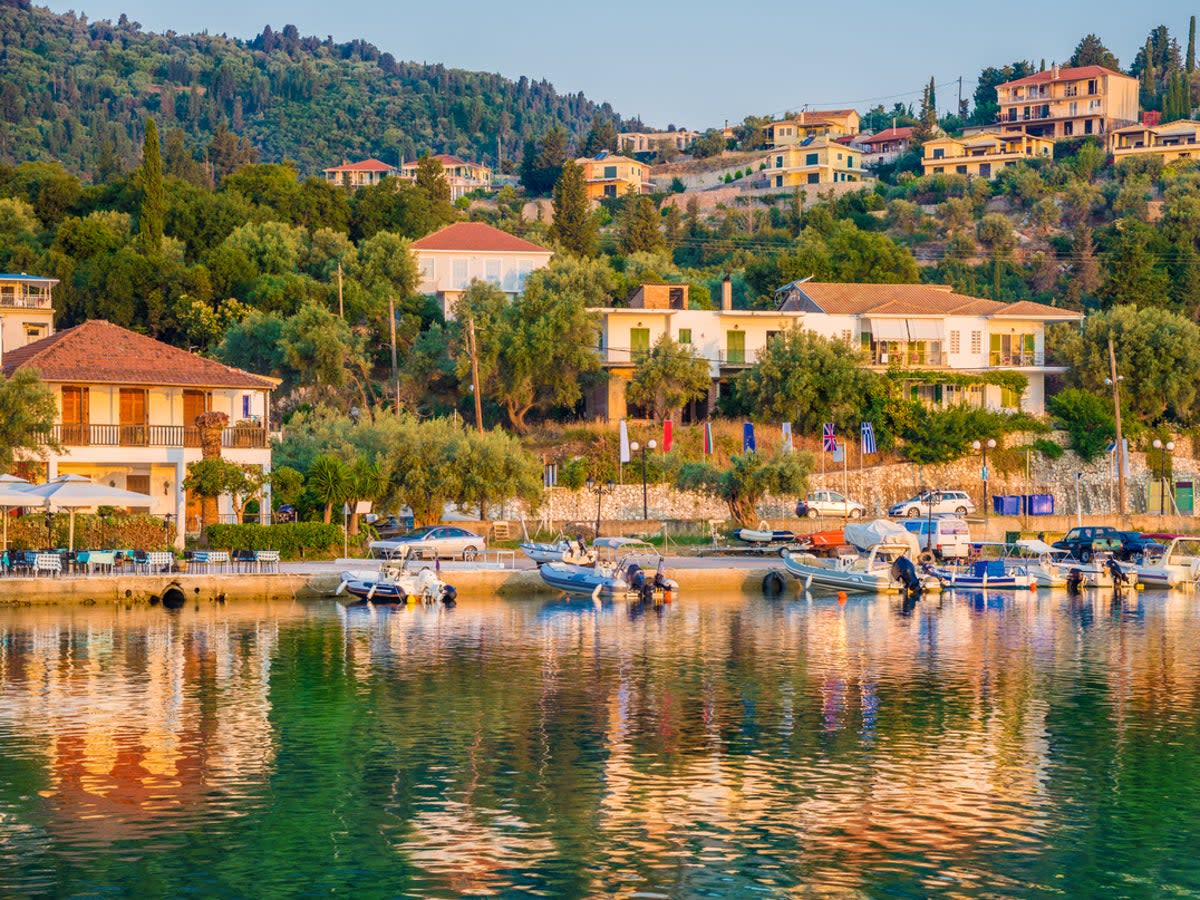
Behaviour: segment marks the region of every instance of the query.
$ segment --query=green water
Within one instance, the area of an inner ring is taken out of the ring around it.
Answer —
[[[711,896],[1200,896],[1200,597],[1145,594],[1124,601],[1043,594],[1036,598],[945,598],[906,609],[895,599],[776,601],[730,596],[688,598],[660,610],[527,601],[462,602],[455,610],[347,611],[332,602],[190,608],[179,612],[74,607],[0,610],[0,896],[192,897]]]

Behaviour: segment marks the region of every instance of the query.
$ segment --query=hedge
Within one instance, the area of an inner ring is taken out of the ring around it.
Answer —
[[[74,543],[75,549],[128,549],[159,551],[171,549],[174,538],[174,528],[168,529],[164,518],[142,514],[103,516],[81,513],[75,515]],[[8,532],[10,548],[18,550],[38,549],[47,546],[47,530],[44,512],[10,519]],[[65,512],[56,512],[53,519],[53,546],[65,548],[68,544],[69,514]]]
[[[279,550],[283,558],[293,558],[324,554],[336,549],[340,550],[343,544],[343,530],[341,525],[316,522],[294,522],[268,525],[254,524],[216,524],[208,526],[204,534],[211,549],[234,550]]]

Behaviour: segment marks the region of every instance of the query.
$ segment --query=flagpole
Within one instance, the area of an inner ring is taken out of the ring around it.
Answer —
[[[843,496],[848,498],[848,459],[849,453],[847,448],[843,454]]]

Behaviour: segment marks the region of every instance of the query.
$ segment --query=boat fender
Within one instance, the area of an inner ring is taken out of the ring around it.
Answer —
[[[335,596],[339,596],[343,594],[349,582],[345,580],[342,580],[339,585],[335,592]]]
[[[784,591],[786,587],[786,582],[782,574],[778,571],[772,570],[765,574],[762,581],[762,588],[763,592],[766,596],[773,597],[781,595]]]
[[[378,586],[378,582],[372,584],[367,593],[365,598],[368,602],[372,600]]]

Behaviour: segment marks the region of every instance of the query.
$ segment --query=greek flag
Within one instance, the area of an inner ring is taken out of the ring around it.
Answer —
[[[834,423],[825,423],[823,426],[823,452],[833,452],[837,446]]]
[[[863,421],[860,426],[861,436],[861,453],[864,455],[871,455],[877,452],[875,437],[872,423],[868,421]]]
[[[782,450],[789,453],[793,451],[793,435],[791,422],[784,422],[782,425]]]

